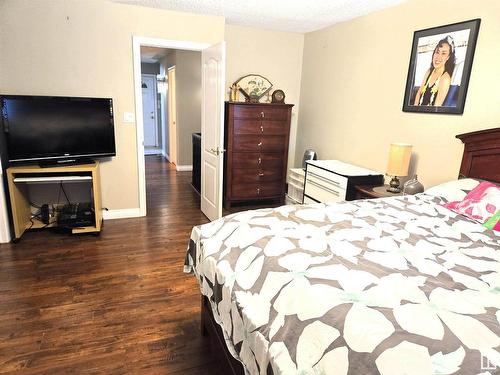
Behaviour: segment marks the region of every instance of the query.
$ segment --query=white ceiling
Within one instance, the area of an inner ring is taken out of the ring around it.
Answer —
[[[158,8],[202,14],[224,16],[228,24],[303,33],[316,30],[379,10],[400,4],[408,0],[111,0],[116,2]]]
[[[146,63],[157,63],[165,56],[169,53],[169,49],[152,47],[145,46],[141,46],[140,52],[141,56],[141,62]]]

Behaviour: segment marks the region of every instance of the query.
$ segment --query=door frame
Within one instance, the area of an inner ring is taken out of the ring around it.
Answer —
[[[142,104],[141,71],[141,64],[140,47],[143,46],[184,50],[201,51],[212,44],[187,41],[183,41],[137,36],[132,36],[133,65],[134,85],[135,109],[136,135],[137,143],[137,165],[138,179],[139,201],[139,216],[146,216],[147,211],[146,202],[146,189],[145,166],[144,143],[144,127],[142,115],[143,111]]]
[[[158,100],[157,79],[157,74],[141,73],[141,80],[142,82],[142,77],[145,76],[153,79],[154,81],[154,88],[153,86],[154,94],[154,98],[153,102],[154,110],[155,127],[156,141],[159,145],[160,143],[160,136],[161,138],[160,129],[160,125],[158,117]]]
[[[167,69],[167,75],[168,88],[167,97],[168,119],[166,126],[168,128],[169,162],[175,164],[177,168],[178,162],[178,145],[177,122],[177,102],[176,75],[176,66],[174,65]],[[175,125],[173,125],[172,118],[172,114],[175,114]]]

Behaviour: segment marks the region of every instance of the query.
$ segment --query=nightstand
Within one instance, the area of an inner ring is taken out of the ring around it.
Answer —
[[[384,180],[383,175],[378,172],[336,160],[310,160],[306,162],[306,169],[304,189],[304,204],[313,203],[327,203],[345,201],[350,201],[356,199],[356,185],[367,185],[376,186],[382,184]]]
[[[388,185],[375,186],[369,185],[355,185],[356,193],[356,199],[366,199],[381,198],[397,196],[402,196],[404,193],[392,193],[387,191]]]

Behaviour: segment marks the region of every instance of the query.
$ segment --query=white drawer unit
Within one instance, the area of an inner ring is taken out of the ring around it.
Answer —
[[[304,187],[305,179],[305,171],[301,168],[289,168],[288,183],[287,197],[289,200],[290,204],[302,204],[303,202]]]
[[[355,185],[382,185],[384,181],[383,175],[378,172],[346,163],[336,160],[317,160],[307,162],[304,191],[304,203],[319,202],[337,202],[355,199],[356,194]]]
[[[307,196],[304,196],[304,199],[303,204],[311,204],[318,203],[318,202],[312,199]]]

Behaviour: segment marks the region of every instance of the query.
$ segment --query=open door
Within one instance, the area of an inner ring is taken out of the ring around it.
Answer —
[[[222,217],[223,173],[224,118],[225,56],[225,41],[202,50],[202,89],[201,160],[201,210],[211,221]]]
[[[168,77],[168,94],[168,127],[169,157],[169,161],[177,166],[177,114],[176,91],[176,73],[175,66],[169,68],[167,73]]]

